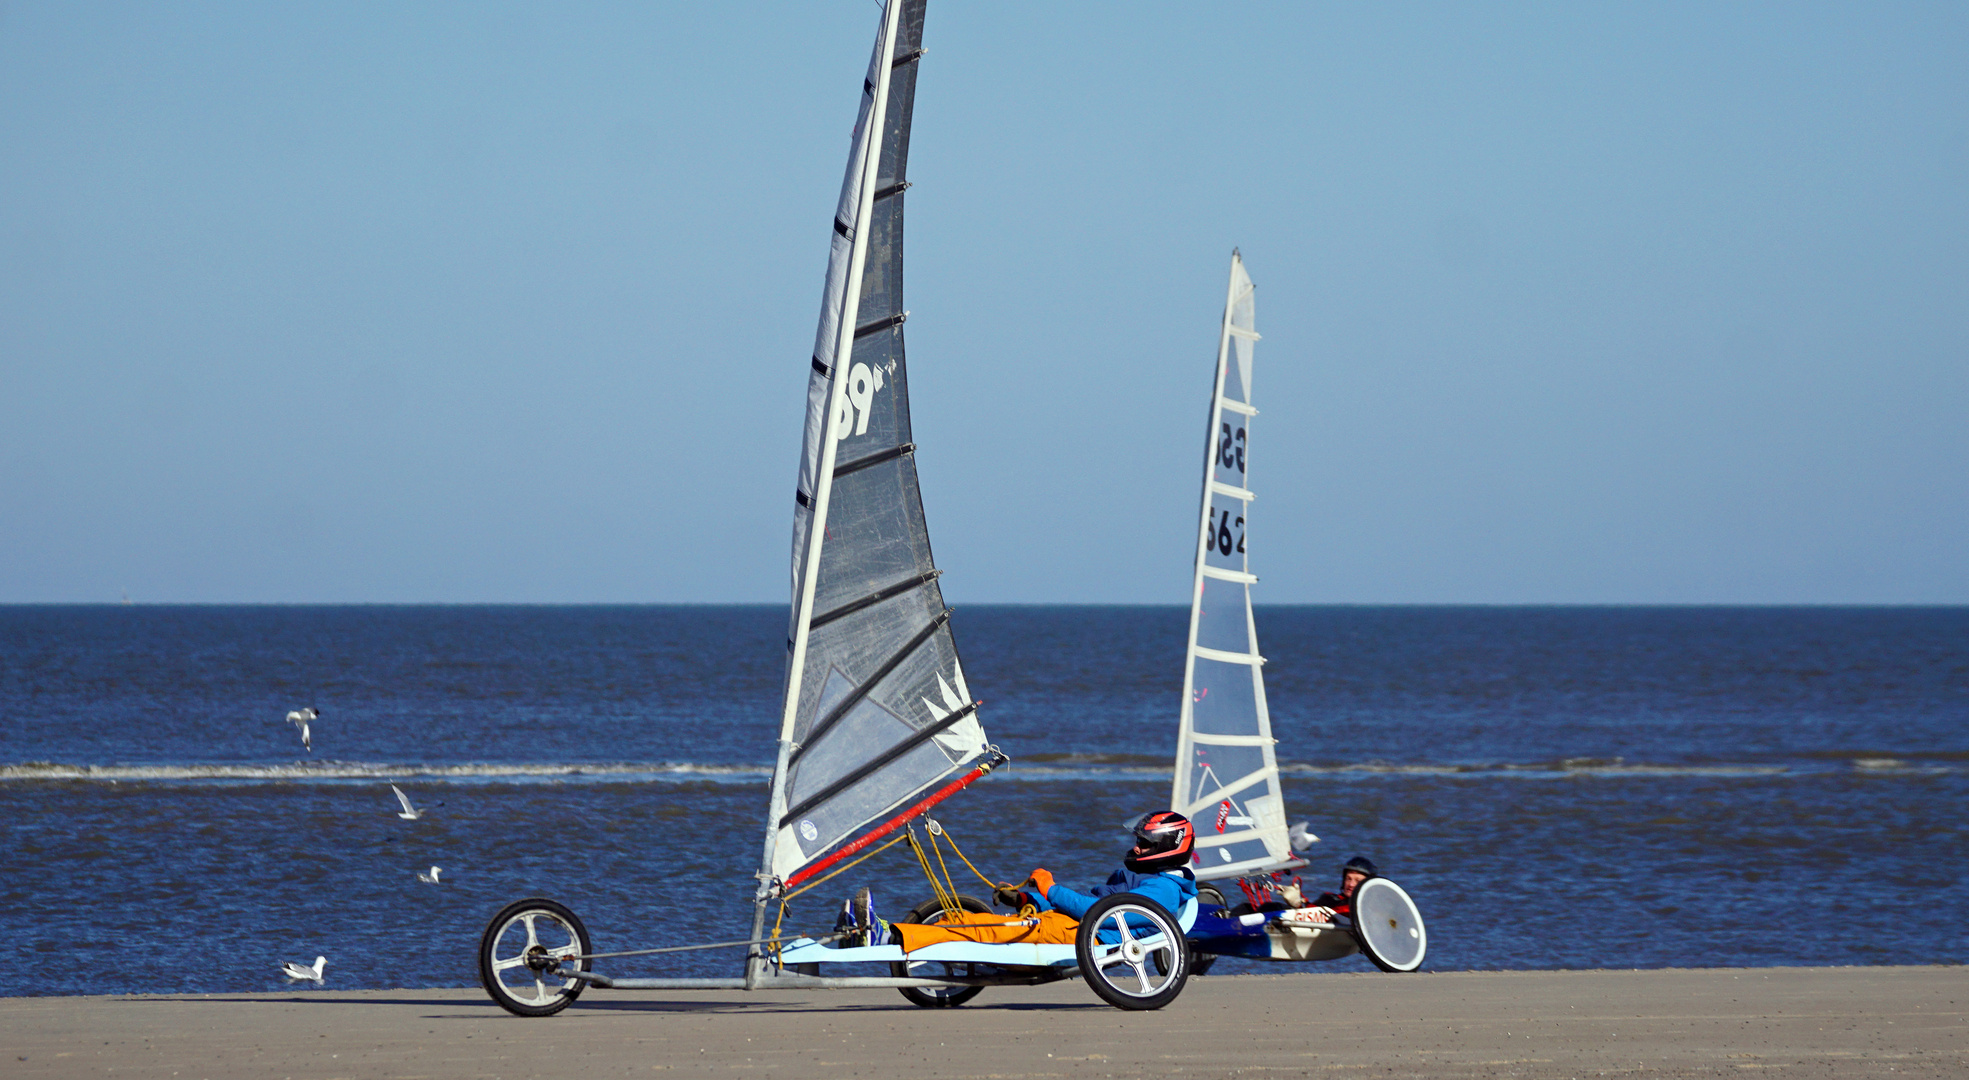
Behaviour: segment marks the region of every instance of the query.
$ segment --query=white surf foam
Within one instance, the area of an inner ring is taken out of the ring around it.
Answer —
[[[643,763],[469,763],[448,765],[325,761],[264,765],[242,764],[95,765],[34,762],[0,766],[0,781],[169,782],[309,782],[411,779],[427,782],[548,781],[575,782],[651,782],[705,780],[751,783],[771,778],[769,766],[704,764],[681,762]]]

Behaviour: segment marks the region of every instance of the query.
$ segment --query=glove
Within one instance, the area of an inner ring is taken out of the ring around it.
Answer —
[[[1048,871],[1042,868],[1033,871],[1028,879],[1042,897],[1046,896],[1054,885],[1053,875]]]
[[[996,888],[993,894],[994,902],[998,905],[1018,910],[1024,904],[1024,895],[1020,890],[1020,886],[1004,885]]]

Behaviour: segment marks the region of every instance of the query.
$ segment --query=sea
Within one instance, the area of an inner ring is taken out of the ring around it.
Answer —
[[[508,901],[540,895],[569,904],[604,951],[726,941],[747,936],[785,664],[785,606],[137,606],[0,606],[0,906],[11,927],[0,995],[283,991],[282,963],[324,957],[327,989],[474,986],[476,943],[488,919]],[[1350,855],[1367,855],[1414,897],[1428,925],[1427,970],[1969,963],[1969,608],[1279,606],[1255,611],[1289,814],[1319,836],[1302,879],[1324,889]],[[1188,612],[1174,607],[963,606],[951,623],[986,732],[1012,761],[934,812],[980,872],[1011,881],[1042,865],[1070,884],[1098,882],[1120,861],[1128,817],[1167,806]],[[931,895],[920,869],[899,847],[795,902],[788,929],[824,930],[851,889],[870,885],[879,911],[895,915]],[[605,962],[624,975],[735,975],[741,956],[729,948]],[[1223,960],[1206,977],[1252,972],[1306,978],[1372,968],[1359,957],[1321,964]],[[311,753],[285,716],[314,705]],[[400,820],[393,783],[426,813]],[[960,889],[985,889],[957,866]]]

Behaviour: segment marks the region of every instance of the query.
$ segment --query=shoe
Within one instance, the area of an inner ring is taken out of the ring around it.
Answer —
[[[859,889],[850,903],[854,922],[858,932],[858,945],[869,946],[887,944],[890,938],[888,922],[880,918],[875,912],[871,889],[864,887]]]
[[[836,932],[845,932],[841,945],[848,948],[887,944],[891,939],[890,924],[875,914],[870,888],[862,887],[848,900],[844,901],[834,927]]]

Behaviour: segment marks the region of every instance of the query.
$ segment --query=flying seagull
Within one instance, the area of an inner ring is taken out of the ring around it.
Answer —
[[[1289,842],[1293,851],[1303,853],[1309,850],[1313,844],[1320,842],[1320,838],[1309,831],[1309,822],[1300,822],[1294,824],[1289,831]]]
[[[405,820],[418,820],[426,811],[415,808],[404,792],[393,783],[391,787],[402,808],[396,816]]]
[[[325,967],[326,957],[318,955],[312,968],[289,962],[283,964],[283,974],[290,980],[295,981],[306,980],[318,983],[323,982],[323,971]]]
[[[432,865],[428,873],[419,872],[417,876],[420,882],[427,883],[435,885],[440,884],[439,877],[442,869],[436,865]]]
[[[306,708],[288,713],[286,719],[297,727],[305,748],[311,753],[311,740],[310,723],[319,717],[320,712],[316,707],[311,706]]]

